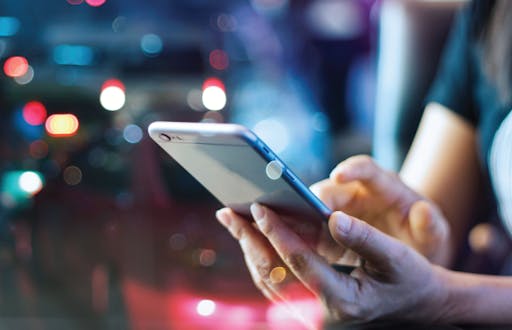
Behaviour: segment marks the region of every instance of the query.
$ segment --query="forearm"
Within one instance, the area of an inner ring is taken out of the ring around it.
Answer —
[[[442,268],[438,268],[443,283],[442,288],[442,293],[444,304],[439,304],[443,309],[441,319],[449,323],[464,324],[512,324],[512,277],[508,276],[491,276],[456,272],[447,270]]]

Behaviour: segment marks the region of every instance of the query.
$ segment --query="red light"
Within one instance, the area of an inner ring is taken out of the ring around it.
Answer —
[[[79,122],[76,116],[72,114],[55,114],[48,117],[46,121],[45,127],[47,132],[50,136],[57,137],[67,137],[75,135],[79,127]]]
[[[11,57],[6,60],[4,64],[4,71],[6,75],[13,78],[20,77],[26,74],[28,70],[29,67],[27,59],[24,57],[18,56],[14,56],[16,57]]]
[[[117,87],[121,89],[123,91],[125,91],[125,87],[123,83],[120,80],[116,79],[107,79],[103,84],[101,88],[101,91],[109,87]]]
[[[212,77],[205,80],[205,81],[203,84],[202,89],[203,91],[209,87],[213,87],[214,86],[219,88],[225,91],[225,87],[223,82],[220,79]]]
[[[107,0],[85,0],[87,4],[88,4],[93,7],[99,7],[103,5],[106,1]]]
[[[23,108],[22,112],[24,120],[30,125],[35,126],[42,125],[46,119],[47,113],[45,106],[41,102],[35,101],[31,101],[26,104]]]
[[[229,58],[226,52],[222,50],[218,49],[217,49],[210,52],[209,59],[210,64],[214,69],[219,70],[225,70],[229,65]]]

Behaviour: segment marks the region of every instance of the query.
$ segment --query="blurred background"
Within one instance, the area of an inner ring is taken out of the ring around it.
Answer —
[[[278,305],[270,305],[253,286],[236,242],[215,222],[214,211],[221,205],[148,138],[145,128],[154,120],[232,122],[244,124],[259,134],[308,185],[327,176],[336,163],[353,154],[372,153],[385,168],[398,169],[421,115],[423,99],[456,8],[465,1],[307,0],[148,0],[54,0],[48,1],[0,0],[0,325],[4,328],[59,329],[63,328],[152,329],[303,329],[296,317]],[[303,316],[319,322],[318,313],[308,301],[298,302]]]

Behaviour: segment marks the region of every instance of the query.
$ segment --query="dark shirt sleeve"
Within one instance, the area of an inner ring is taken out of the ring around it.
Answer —
[[[477,118],[474,105],[472,89],[474,76],[472,62],[473,38],[470,32],[470,10],[466,7],[460,11],[456,15],[450,36],[444,50],[437,74],[426,100],[427,102],[435,102],[443,105],[460,115],[476,126]]]

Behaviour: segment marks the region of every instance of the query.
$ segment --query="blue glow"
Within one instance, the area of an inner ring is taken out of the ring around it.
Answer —
[[[13,124],[16,130],[22,134],[26,139],[30,140],[34,140],[39,139],[43,136],[44,130],[43,125],[33,126],[28,124],[23,117],[22,110],[17,110],[13,115]]]
[[[154,34],[147,34],[142,37],[140,45],[142,50],[146,55],[150,56],[159,54],[162,50],[163,48],[163,44],[162,40],[158,35]]]
[[[60,65],[66,65],[87,66],[92,64],[94,59],[94,53],[91,47],[79,45],[68,45],[64,44],[55,47],[53,53],[53,58],[56,63]]]
[[[9,37],[14,35],[18,32],[20,25],[20,21],[16,18],[3,16],[5,17],[0,17],[0,37]]]

